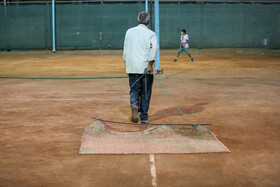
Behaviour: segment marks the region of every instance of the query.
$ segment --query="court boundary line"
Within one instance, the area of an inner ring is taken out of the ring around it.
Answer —
[[[155,187],[157,186],[157,182],[156,169],[155,160],[154,156],[155,158],[154,154],[150,154],[149,156],[151,164],[151,168],[150,168],[152,179],[152,186]]]

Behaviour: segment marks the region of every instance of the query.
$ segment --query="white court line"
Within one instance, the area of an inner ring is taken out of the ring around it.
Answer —
[[[150,154],[149,156],[150,158],[151,164],[152,162],[151,169],[152,182],[152,186],[155,187],[157,186],[156,175],[156,168],[154,154]]]

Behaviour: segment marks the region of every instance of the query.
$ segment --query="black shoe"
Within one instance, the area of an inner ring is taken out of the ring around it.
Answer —
[[[138,123],[139,119],[138,112],[138,107],[137,106],[133,106],[131,109],[131,121],[134,123]]]
[[[194,62],[194,60],[195,59],[191,58],[191,61]]]

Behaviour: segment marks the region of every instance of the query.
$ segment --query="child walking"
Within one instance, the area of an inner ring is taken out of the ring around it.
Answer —
[[[175,62],[177,62],[178,58],[180,54],[180,53],[185,52],[190,58],[193,63],[194,61],[194,60],[189,52],[189,37],[186,33],[186,31],[187,30],[183,29],[181,31],[181,39],[180,48],[176,58],[172,61]]]

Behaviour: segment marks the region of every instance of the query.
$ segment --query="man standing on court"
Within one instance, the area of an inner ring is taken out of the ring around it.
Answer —
[[[153,79],[153,65],[155,60],[158,47],[157,39],[156,34],[147,27],[150,20],[150,16],[148,12],[140,12],[137,19],[139,25],[135,27],[129,29],[126,33],[125,37],[123,54],[123,58],[126,64],[126,72],[129,76],[130,94],[131,116],[131,121],[137,124],[139,120],[138,113],[140,113],[140,119],[142,124],[149,123],[148,113],[152,91]]]

